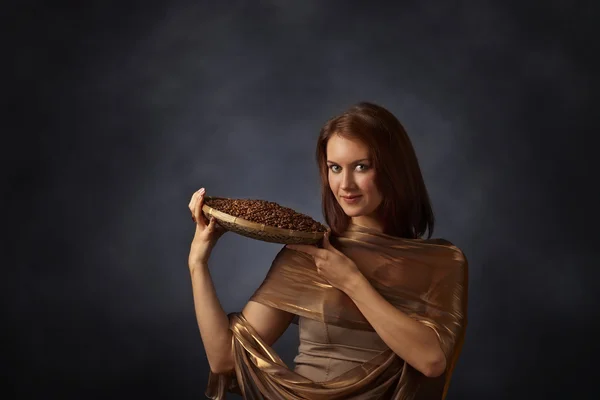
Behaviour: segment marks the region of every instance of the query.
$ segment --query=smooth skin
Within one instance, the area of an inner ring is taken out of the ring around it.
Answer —
[[[383,199],[382,195],[375,183],[375,171],[370,158],[369,149],[359,141],[349,139],[335,134],[328,140],[326,149],[328,172],[328,179],[330,188],[335,197],[345,214],[349,216],[354,224],[382,231],[382,223],[376,215],[376,211]],[[354,196],[355,194],[360,196],[357,202],[350,204],[344,200],[342,196]]]

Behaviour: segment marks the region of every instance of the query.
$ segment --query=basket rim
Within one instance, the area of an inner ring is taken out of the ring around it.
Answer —
[[[238,217],[236,217],[213,208],[204,203],[201,210],[220,220],[252,230],[273,234],[298,238],[313,239],[319,239],[323,237],[325,233],[317,231],[311,232],[290,229],[280,228],[254,222]],[[219,199],[232,200],[231,198],[215,196],[205,196],[205,200]]]

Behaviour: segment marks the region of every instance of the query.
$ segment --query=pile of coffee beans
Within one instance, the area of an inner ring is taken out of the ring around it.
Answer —
[[[324,232],[328,229],[325,226],[306,215],[298,213],[290,208],[281,206],[277,203],[263,200],[244,199],[206,198],[205,204],[221,212],[253,222],[277,228],[289,229],[307,232]]]

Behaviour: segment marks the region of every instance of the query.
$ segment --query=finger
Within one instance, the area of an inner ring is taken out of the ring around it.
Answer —
[[[188,206],[191,210],[194,202],[194,200],[195,198],[198,192],[199,191],[195,191],[192,195],[188,204]]]
[[[193,206],[193,205],[199,194],[204,194],[205,190],[203,187],[199,189],[192,194],[189,205],[190,207]]]
[[[202,227],[206,227],[207,223],[204,216],[202,212],[203,201],[204,197],[204,193],[201,188],[194,209],[194,216],[197,224]]]
[[[213,232],[217,231],[217,229],[216,218],[213,216],[211,216],[209,220],[208,228],[209,232]]]
[[[331,249],[332,246],[329,240],[329,232],[326,232],[323,237],[323,248],[330,249]]]
[[[195,209],[194,209],[196,202],[197,196],[198,198],[198,192],[200,191],[197,191],[193,193],[193,194],[188,205],[188,207],[191,213],[191,218],[194,223],[196,222],[195,213]]]
[[[329,229],[325,234],[323,240],[323,248],[338,254],[342,254],[341,251],[331,244],[330,238],[331,236],[331,232]]]
[[[195,201],[198,194],[198,191],[195,191],[192,196],[188,205],[188,207],[193,214],[194,209]]]
[[[197,201],[200,194],[204,189],[205,188],[202,188],[197,191],[193,193],[193,194],[188,205],[189,208],[193,215],[195,207]]]
[[[223,226],[219,224],[219,222],[216,217],[212,216],[211,217],[209,224],[209,232],[214,234],[216,238],[220,238],[223,234],[227,232],[227,230]]]

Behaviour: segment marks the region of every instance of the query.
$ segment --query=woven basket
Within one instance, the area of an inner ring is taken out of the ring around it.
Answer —
[[[228,230],[247,237],[267,242],[285,244],[315,244],[324,237],[324,232],[307,232],[303,231],[279,228],[250,221],[224,213],[207,205],[206,202],[212,199],[226,199],[221,197],[206,196],[202,209],[205,216],[209,219],[212,215],[222,227]]]

